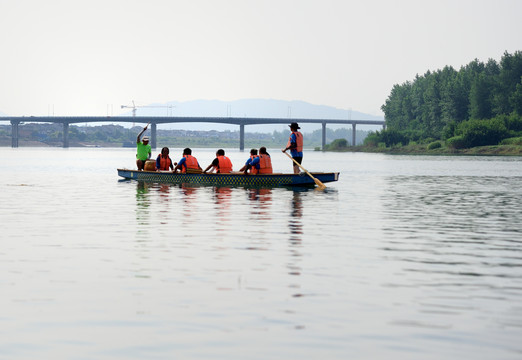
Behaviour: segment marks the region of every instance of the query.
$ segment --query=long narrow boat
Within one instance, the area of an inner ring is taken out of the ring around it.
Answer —
[[[304,173],[298,174],[285,174],[281,173],[269,174],[246,175],[242,173],[219,174],[213,173],[180,173],[147,171],[141,171],[125,169],[117,169],[118,175],[126,179],[138,180],[142,181],[181,184],[179,183],[194,184],[224,186],[257,187],[305,186],[314,186],[315,182],[311,177]],[[323,173],[325,172],[315,172],[310,174],[323,183],[338,181],[339,172]]]

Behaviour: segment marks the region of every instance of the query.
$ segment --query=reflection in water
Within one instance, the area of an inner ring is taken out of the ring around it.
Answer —
[[[262,188],[245,188],[244,190],[246,193],[248,201],[250,218],[247,220],[248,224],[248,229],[252,229],[251,233],[250,242],[247,248],[249,250],[268,250],[270,247],[270,242],[272,238],[271,234],[273,222],[272,211],[272,189]]]
[[[159,214],[160,223],[164,225],[168,224],[170,211],[169,207],[170,193],[171,189],[173,185],[167,184],[155,184],[151,187],[158,190],[159,197],[159,207],[160,205],[158,216]]]
[[[183,214],[182,221],[184,225],[191,224],[194,220],[190,218],[193,212],[197,211],[197,194],[198,190],[197,186],[183,183],[178,185],[180,192],[182,195],[182,200],[186,206],[183,206]]]
[[[257,216],[263,216],[264,219],[269,220],[271,219],[271,215],[270,206],[272,202],[272,189],[264,188],[250,188],[245,190],[247,191],[249,200],[251,200],[253,207],[252,215]]]
[[[151,184],[143,181],[137,181],[136,198],[136,207],[135,211],[136,217],[136,223],[138,224],[136,236],[137,236],[138,240],[146,238],[148,235],[151,213],[150,215],[151,208],[150,190]]]
[[[197,187],[193,185],[183,183],[179,185],[179,189],[180,189],[182,194],[184,195],[183,200],[186,203],[190,203],[194,201],[196,197],[197,189]]]
[[[171,185],[167,184],[159,184],[160,200],[164,200],[168,202]]]
[[[232,195],[232,189],[228,187],[215,186],[213,189],[215,196],[216,203],[219,204],[230,203],[231,193]]]
[[[216,207],[216,215],[219,220],[225,222],[229,222],[230,209],[232,194],[232,189],[228,187],[215,186],[213,188]],[[222,230],[222,226],[218,226],[217,229],[218,231]]]
[[[149,209],[151,202],[149,195],[150,187],[151,186],[149,183],[142,181],[137,181],[136,200],[137,206],[136,211],[136,215],[138,223],[143,219],[149,214]]]
[[[288,264],[289,272],[290,275],[300,275],[302,271],[301,266],[298,264],[302,255],[300,251],[300,247],[302,243],[303,227],[302,223],[303,209],[302,196],[299,191],[293,191],[291,203],[291,210],[289,220],[290,236],[289,241],[291,258]],[[300,286],[291,283],[290,287],[299,288]],[[300,296],[300,294],[296,294],[293,296]]]
[[[303,213],[303,206],[301,197],[301,193],[297,191],[293,191],[293,194],[291,204],[291,216],[289,219],[289,226],[291,235],[290,240],[291,243],[300,243],[302,239],[303,229],[301,220]]]

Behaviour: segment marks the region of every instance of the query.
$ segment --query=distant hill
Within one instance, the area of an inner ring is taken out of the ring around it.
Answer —
[[[268,99],[244,99],[235,101],[205,100],[196,100],[184,102],[173,101],[165,103],[156,103],[145,105],[158,107],[137,107],[136,116],[168,116],[235,117],[245,116],[250,117],[288,118],[290,123],[293,119],[304,118],[352,119],[363,120],[384,120],[382,116],[369,115],[361,112],[321,105],[316,105],[301,101],[288,101]],[[160,126],[167,129],[206,130],[237,130],[237,126],[222,124],[193,123],[189,124],[166,124]],[[284,125],[250,125],[246,131],[253,132],[271,132],[275,130],[280,131],[288,127]],[[302,131],[310,132],[319,128],[320,124],[302,124]],[[132,116],[132,110],[119,115]],[[364,130],[375,130],[369,126],[364,126]],[[348,125],[337,127],[348,127]]]

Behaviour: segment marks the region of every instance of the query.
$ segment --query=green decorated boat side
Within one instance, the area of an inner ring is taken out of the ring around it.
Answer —
[[[118,175],[126,179],[137,180],[151,182],[182,184],[180,183],[205,185],[224,186],[255,187],[306,186],[315,186],[314,180],[305,173],[295,174],[285,174],[281,173],[269,174],[246,175],[242,173],[219,174],[215,173],[180,173],[149,171],[141,171],[125,169],[117,169]],[[324,173],[322,172],[313,172],[312,175],[317,179],[323,183],[333,182],[338,180],[339,176],[339,172]]]

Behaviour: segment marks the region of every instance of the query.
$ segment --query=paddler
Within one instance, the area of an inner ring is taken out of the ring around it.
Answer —
[[[273,172],[271,160],[271,158],[267,151],[266,147],[260,147],[259,150],[258,164],[257,165],[254,161],[252,165],[257,166],[259,166],[258,170],[258,174],[272,174]]]
[[[252,167],[252,163],[258,156],[258,150],[256,149],[251,149],[250,152],[250,156],[247,160],[244,166],[238,171],[243,172],[245,173],[243,174],[247,174],[249,169],[251,174],[255,174],[257,173],[257,169],[256,167]]]
[[[174,167],[174,172],[177,172],[177,170],[181,170],[182,173],[193,172],[201,172],[202,169],[199,164],[197,160],[193,155],[192,157],[192,152],[190,148],[185,148],[183,151],[183,156],[177,164],[175,168]]]
[[[291,155],[296,162],[300,164],[302,163],[303,155],[303,137],[302,133],[298,131],[299,127],[298,123],[292,122],[290,126],[291,132],[286,148],[282,149],[282,152],[285,152],[290,149]],[[298,174],[300,169],[298,165],[292,162],[293,166],[294,174]]]
[[[150,159],[151,155],[151,146],[149,143],[149,137],[145,135],[141,141],[140,139],[141,135],[148,129],[148,123],[143,129],[137,136],[137,153],[136,158],[137,158],[136,162],[138,171],[144,170],[146,160]]]
[[[216,153],[216,157],[213,161],[202,173],[206,173],[210,168],[212,173],[215,169],[217,173],[230,173],[232,170],[232,164],[231,160],[227,157],[225,156],[225,152],[223,149],[219,149]]]
[[[272,174],[273,172],[271,158],[267,151],[266,147],[260,147],[258,156],[256,150],[256,156],[251,157],[251,158],[240,171],[244,171],[244,174],[248,174],[249,169],[251,174]]]
[[[166,171],[170,169],[174,170],[174,165],[169,155],[169,148],[167,147],[163,147],[161,151],[161,154],[159,154],[156,160],[156,171]]]

